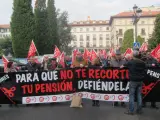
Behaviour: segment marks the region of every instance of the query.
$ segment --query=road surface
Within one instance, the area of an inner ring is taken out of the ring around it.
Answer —
[[[102,102],[101,101],[101,105],[98,109],[98,107],[92,107],[91,104],[92,104],[90,100],[86,100],[84,103],[84,107],[79,109],[75,108],[70,108],[70,103],[58,103],[53,105],[47,104],[45,104],[37,106],[30,106],[28,107],[21,105],[17,108],[18,107],[13,107],[11,108],[7,106],[9,105],[3,105],[0,109],[0,120],[160,120],[160,110],[151,109],[149,105],[148,106],[148,107],[144,109],[144,113],[141,115],[136,115],[132,116],[126,115],[124,113],[126,110],[126,108],[118,107],[113,108],[111,104],[112,103]],[[160,106],[160,103],[158,103],[158,106]]]

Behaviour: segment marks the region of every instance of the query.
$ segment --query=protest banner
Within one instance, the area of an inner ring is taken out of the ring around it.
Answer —
[[[110,68],[77,68],[73,69],[71,68],[69,69],[64,69],[52,71],[32,72],[27,72],[5,73],[0,73],[0,90],[4,93],[1,98],[3,97],[8,98],[8,104],[14,103],[21,104],[49,103],[56,102],[62,102],[71,101],[74,93],[84,98],[95,100],[107,101],[111,101],[128,102],[129,100],[129,74],[128,69]],[[143,94],[143,99],[146,101],[160,101],[160,81],[159,83],[160,69],[158,68],[147,68],[142,92]],[[5,102],[2,100],[0,100],[1,104]]]

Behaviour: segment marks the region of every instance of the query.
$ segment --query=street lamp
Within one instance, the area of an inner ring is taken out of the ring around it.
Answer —
[[[118,31],[116,31],[116,34],[117,44],[118,47],[119,43],[118,39],[119,35]]]
[[[140,19],[142,11],[140,8],[139,9],[137,5],[134,5],[133,9],[134,15],[133,16],[134,20],[133,23],[135,27],[135,32],[134,37],[135,35],[134,40],[134,44],[136,42],[137,38],[137,24]]]

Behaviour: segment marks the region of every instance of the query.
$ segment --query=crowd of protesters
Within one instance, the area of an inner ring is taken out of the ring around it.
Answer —
[[[147,66],[150,67],[160,67],[160,62],[159,64],[160,58],[157,60],[152,57],[149,52],[139,52],[138,50],[134,50],[133,55],[129,54],[124,57],[120,50],[116,50],[115,54],[106,58],[102,55],[99,55],[90,62],[91,61],[86,61],[86,59],[84,59],[83,54],[80,52],[77,53],[76,56],[75,60],[73,62],[71,57],[65,57],[65,66],[66,68],[85,67],[94,67],[98,68],[117,67],[121,68],[122,67],[130,67],[128,71],[132,72],[131,78],[132,78],[131,82],[133,82],[130,86],[130,98],[133,98],[131,103],[131,99],[129,105],[131,107],[127,113],[128,114],[132,114],[132,113],[134,109],[134,98],[135,90],[138,89],[137,92],[139,98],[138,101],[138,107],[140,107],[136,110],[141,110],[141,106],[146,107],[146,103],[144,100],[142,105],[141,101],[141,97],[142,79],[140,73],[142,74],[142,71],[146,68],[143,68]],[[13,62],[9,62],[7,66],[7,72],[21,72],[26,71],[30,72],[37,71],[47,71],[61,69],[62,67],[62,65],[57,62],[56,58],[52,58],[44,57],[43,62],[41,63],[37,63],[34,58],[33,56],[32,58],[28,59],[28,63],[26,65],[19,67]],[[97,100],[93,100],[92,106],[100,106],[100,102]],[[151,103],[151,107],[154,108],[158,109],[155,102],[153,100]],[[125,108],[126,104],[122,102],[121,105],[121,106]],[[118,102],[114,102],[113,104],[114,106],[118,106]],[[142,67],[137,67],[140,66]],[[140,81],[135,81],[138,80]],[[139,83],[134,83],[137,82]]]

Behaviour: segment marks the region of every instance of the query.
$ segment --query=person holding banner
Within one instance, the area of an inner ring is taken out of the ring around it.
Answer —
[[[78,53],[77,54],[76,58],[73,63],[73,67],[84,67],[88,66],[87,61],[83,59],[83,57],[81,53],[80,52]]]
[[[38,66],[33,57],[32,57],[28,59],[28,63],[26,64],[26,68],[29,72],[33,72],[38,71]]]
[[[113,58],[110,62],[110,66],[113,67],[119,67],[126,63],[127,62],[123,59],[122,58],[120,50],[116,50],[115,57],[116,58]],[[114,102],[113,105],[114,106],[118,106],[118,102]],[[121,104],[122,107],[125,107],[125,103],[123,101]]]
[[[92,61],[90,66],[88,67],[100,68],[101,65],[100,60],[98,57]],[[99,107],[100,106],[99,101],[100,100],[92,100],[92,106],[95,106]]]
[[[143,81],[145,77],[145,70],[146,66],[145,61],[144,63],[141,59],[140,61],[140,56],[139,51],[135,51],[137,50],[133,51],[133,59],[127,63],[121,66],[122,69],[124,66],[128,68],[129,70],[130,83],[129,90],[129,110],[124,114],[133,115],[134,113],[135,92],[137,92],[137,111],[136,109],[137,114],[141,114],[142,112],[142,95],[141,90],[142,92],[142,87]]]
[[[81,67],[88,67],[88,63],[87,62],[83,57],[81,53],[79,52],[78,54],[77,52],[76,59],[73,61],[72,68]],[[81,101],[81,106],[83,106],[82,99]]]

